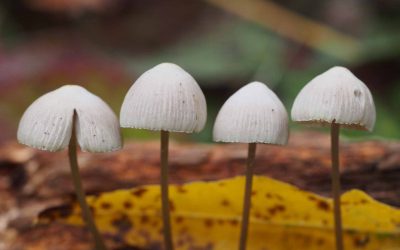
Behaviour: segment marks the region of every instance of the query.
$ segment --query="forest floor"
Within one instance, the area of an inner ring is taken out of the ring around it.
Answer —
[[[79,250],[90,249],[90,240],[86,231],[81,228],[58,224],[42,225],[38,226],[33,223],[38,213],[44,209],[62,204],[71,200],[73,196],[73,189],[70,177],[67,155],[65,151],[54,153],[35,150],[13,142],[7,142],[0,147],[0,250],[39,250],[50,249],[65,250],[70,249]],[[303,189],[330,197],[330,142],[328,134],[313,133],[297,133],[292,135],[289,145],[285,147],[258,145],[254,172],[259,175],[265,175],[297,186]],[[371,141],[357,142],[342,142],[340,152],[342,186],[344,191],[355,188],[363,190],[376,199],[390,205],[400,207],[400,142]],[[84,186],[88,194],[138,186],[144,184],[159,183],[159,141],[148,142],[127,142],[123,150],[104,154],[79,153],[79,159]],[[216,180],[243,174],[247,150],[245,144],[196,144],[171,142],[170,149],[170,183],[184,183],[197,180]],[[119,245],[113,249],[137,249]]]

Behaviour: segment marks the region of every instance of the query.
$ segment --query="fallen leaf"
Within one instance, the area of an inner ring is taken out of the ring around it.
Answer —
[[[333,223],[332,200],[299,189],[291,185],[266,177],[254,176],[248,249],[261,249],[286,250],[290,249],[325,250],[334,249]],[[234,178],[211,182],[195,182],[183,185],[170,185],[170,206],[175,249],[203,249],[224,250],[237,248],[241,217],[244,177]],[[156,185],[149,185],[127,190],[119,190],[86,197],[94,214],[97,225],[103,233],[131,245],[150,248],[162,244],[162,227],[160,207],[160,187]],[[400,250],[400,210],[378,202],[359,190],[352,190],[342,195],[342,212],[344,231],[344,241],[346,249]],[[47,223],[57,221],[74,225],[83,225],[78,204],[74,203],[60,207],[48,209],[39,215],[39,223]]]

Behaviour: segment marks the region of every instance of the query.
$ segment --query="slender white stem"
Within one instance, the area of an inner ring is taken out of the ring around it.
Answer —
[[[340,179],[339,162],[339,135],[340,125],[333,122],[331,126],[331,146],[332,168],[332,192],[334,204],[334,216],[335,228],[336,250],[344,250],[343,241],[343,236],[342,225],[340,197],[341,189]]]
[[[256,147],[256,143],[249,143],[248,148],[248,154],[246,170],[246,180],[244,196],[243,209],[242,217],[241,232],[240,237],[239,250],[245,250],[246,248],[247,239],[248,233],[249,217],[251,206],[252,180],[253,182],[253,172],[255,157]]]
[[[83,188],[78,166],[77,157],[77,145],[75,133],[75,124],[76,114],[74,111],[73,122],[73,126],[71,138],[70,140],[68,153],[71,171],[73,183],[75,188],[76,196],[81,208],[83,220],[84,220],[89,230],[92,235],[95,245],[95,250],[106,250],[106,247],[100,234],[96,226],[90,210],[85,198],[85,193]]]
[[[161,187],[162,209],[163,228],[164,236],[164,244],[166,250],[173,250],[172,234],[171,229],[170,215],[170,211],[168,183],[168,153],[169,135],[169,131],[161,131]]]

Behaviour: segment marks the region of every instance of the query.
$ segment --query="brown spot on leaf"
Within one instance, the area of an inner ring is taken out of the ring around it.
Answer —
[[[325,240],[322,238],[318,238],[316,243],[317,243],[318,246],[321,246],[325,244]]]
[[[221,205],[224,206],[229,206],[230,204],[230,202],[228,200],[224,199],[221,201]]]
[[[121,217],[116,219],[112,221],[112,225],[117,229],[119,233],[124,234],[130,230],[132,229],[133,225],[132,223],[127,216],[123,216]]]
[[[105,210],[110,209],[112,207],[111,203],[107,202],[102,202],[100,205],[101,208]]]
[[[318,199],[315,197],[310,195],[310,196],[307,197],[308,199],[312,201],[316,201]]]
[[[134,206],[133,205],[130,201],[125,201],[123,204],[124,208],[126,209],[130,209]]]
[[[278,200],[282,201],[283,199],[283,197],[281,195],[277,194],[275,196]]]
[[[171,212],[175,211],[175,206],[172,200],[169,200],[169,209]]]
[[[370,239],[368,235],[366,235],[362,237],[355,237],[353,241],[354,245],[354,246],[359,247],[364,247],[369,243]]]
[[[145,224],[149,222],[149,217],[145,215],[143,215],[140,220],[142,224]]]
[[[205,226],[208,228],[212,227],[214,223],[213,222],[211,219],[206,219],[204,222]]]
[[[257,193],[257,191],[253,190],[251,193],[252,196],[255,196]]]
[[[187,191],[182,185],[178,185],[177,187],[176,185],[177,192],[180,193],[186,193]]]
[[[145,189],[146,188],[138,188],[138,189],[131,192],[134,196],[140,197],[149,190]]]
[[[268,212],[272,215],[274,215],[279,212],[284,212],[286,209],[286,207],[282,205],[278,204],[280,205],[277,205],[273,207],[268,209]]]
[[[182,223],[184,220],[185,219],[181,216],[177,216],[175,219],[175,222],[178,224]]]
[[[327,201],[322,200],[318,200],[317,203],[317,207],[322,210],[327,211],[331,210],[330,209],[330,207],[329,203],[325,202]]]
[[[233,226],[237,226],[239,224],[237,220],[230,220],[230,224]]]
[[[41,212],[38,217],[39,217],[39,221],[47,220],[52,221],[59,217],[61,218],[65,218],[72,214],[72,206],[68,205],[63,205],[61,206],[60,206],[49,208]]]

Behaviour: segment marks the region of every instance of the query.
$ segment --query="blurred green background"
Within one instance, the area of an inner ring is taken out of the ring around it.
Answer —
[[[310,79],[335,65],[346,66],[369,87],[374,97],[377,108],[377,124],[374,133],[346,131],[345,135],[351,138],[362,139],[374,138],[400,139],[400,0],[367,1],[363,0],[300,0],[296,1],[238,0],[145,0],[0,0],[0,143],[15,138],[18,122],[24,110],[39,96],[64,84],[81,84],[110,104],[117,114],[126,92],[139,75],[156,64],[167,61],[176,63],[191,73],[201,86],[207,98],[209,115],[206,130],[196,135],[175,134],[175,139],[211,142],[213,123],[218,110],[226,99],[241,86],[253,80],[263,81],[279,95],[289,112],[296,94]],[[135,130],[124,130],[125,137],[139,139],[158,138],[158,133]],[[304,129],[301,125],[291,124],[294,130]]]

